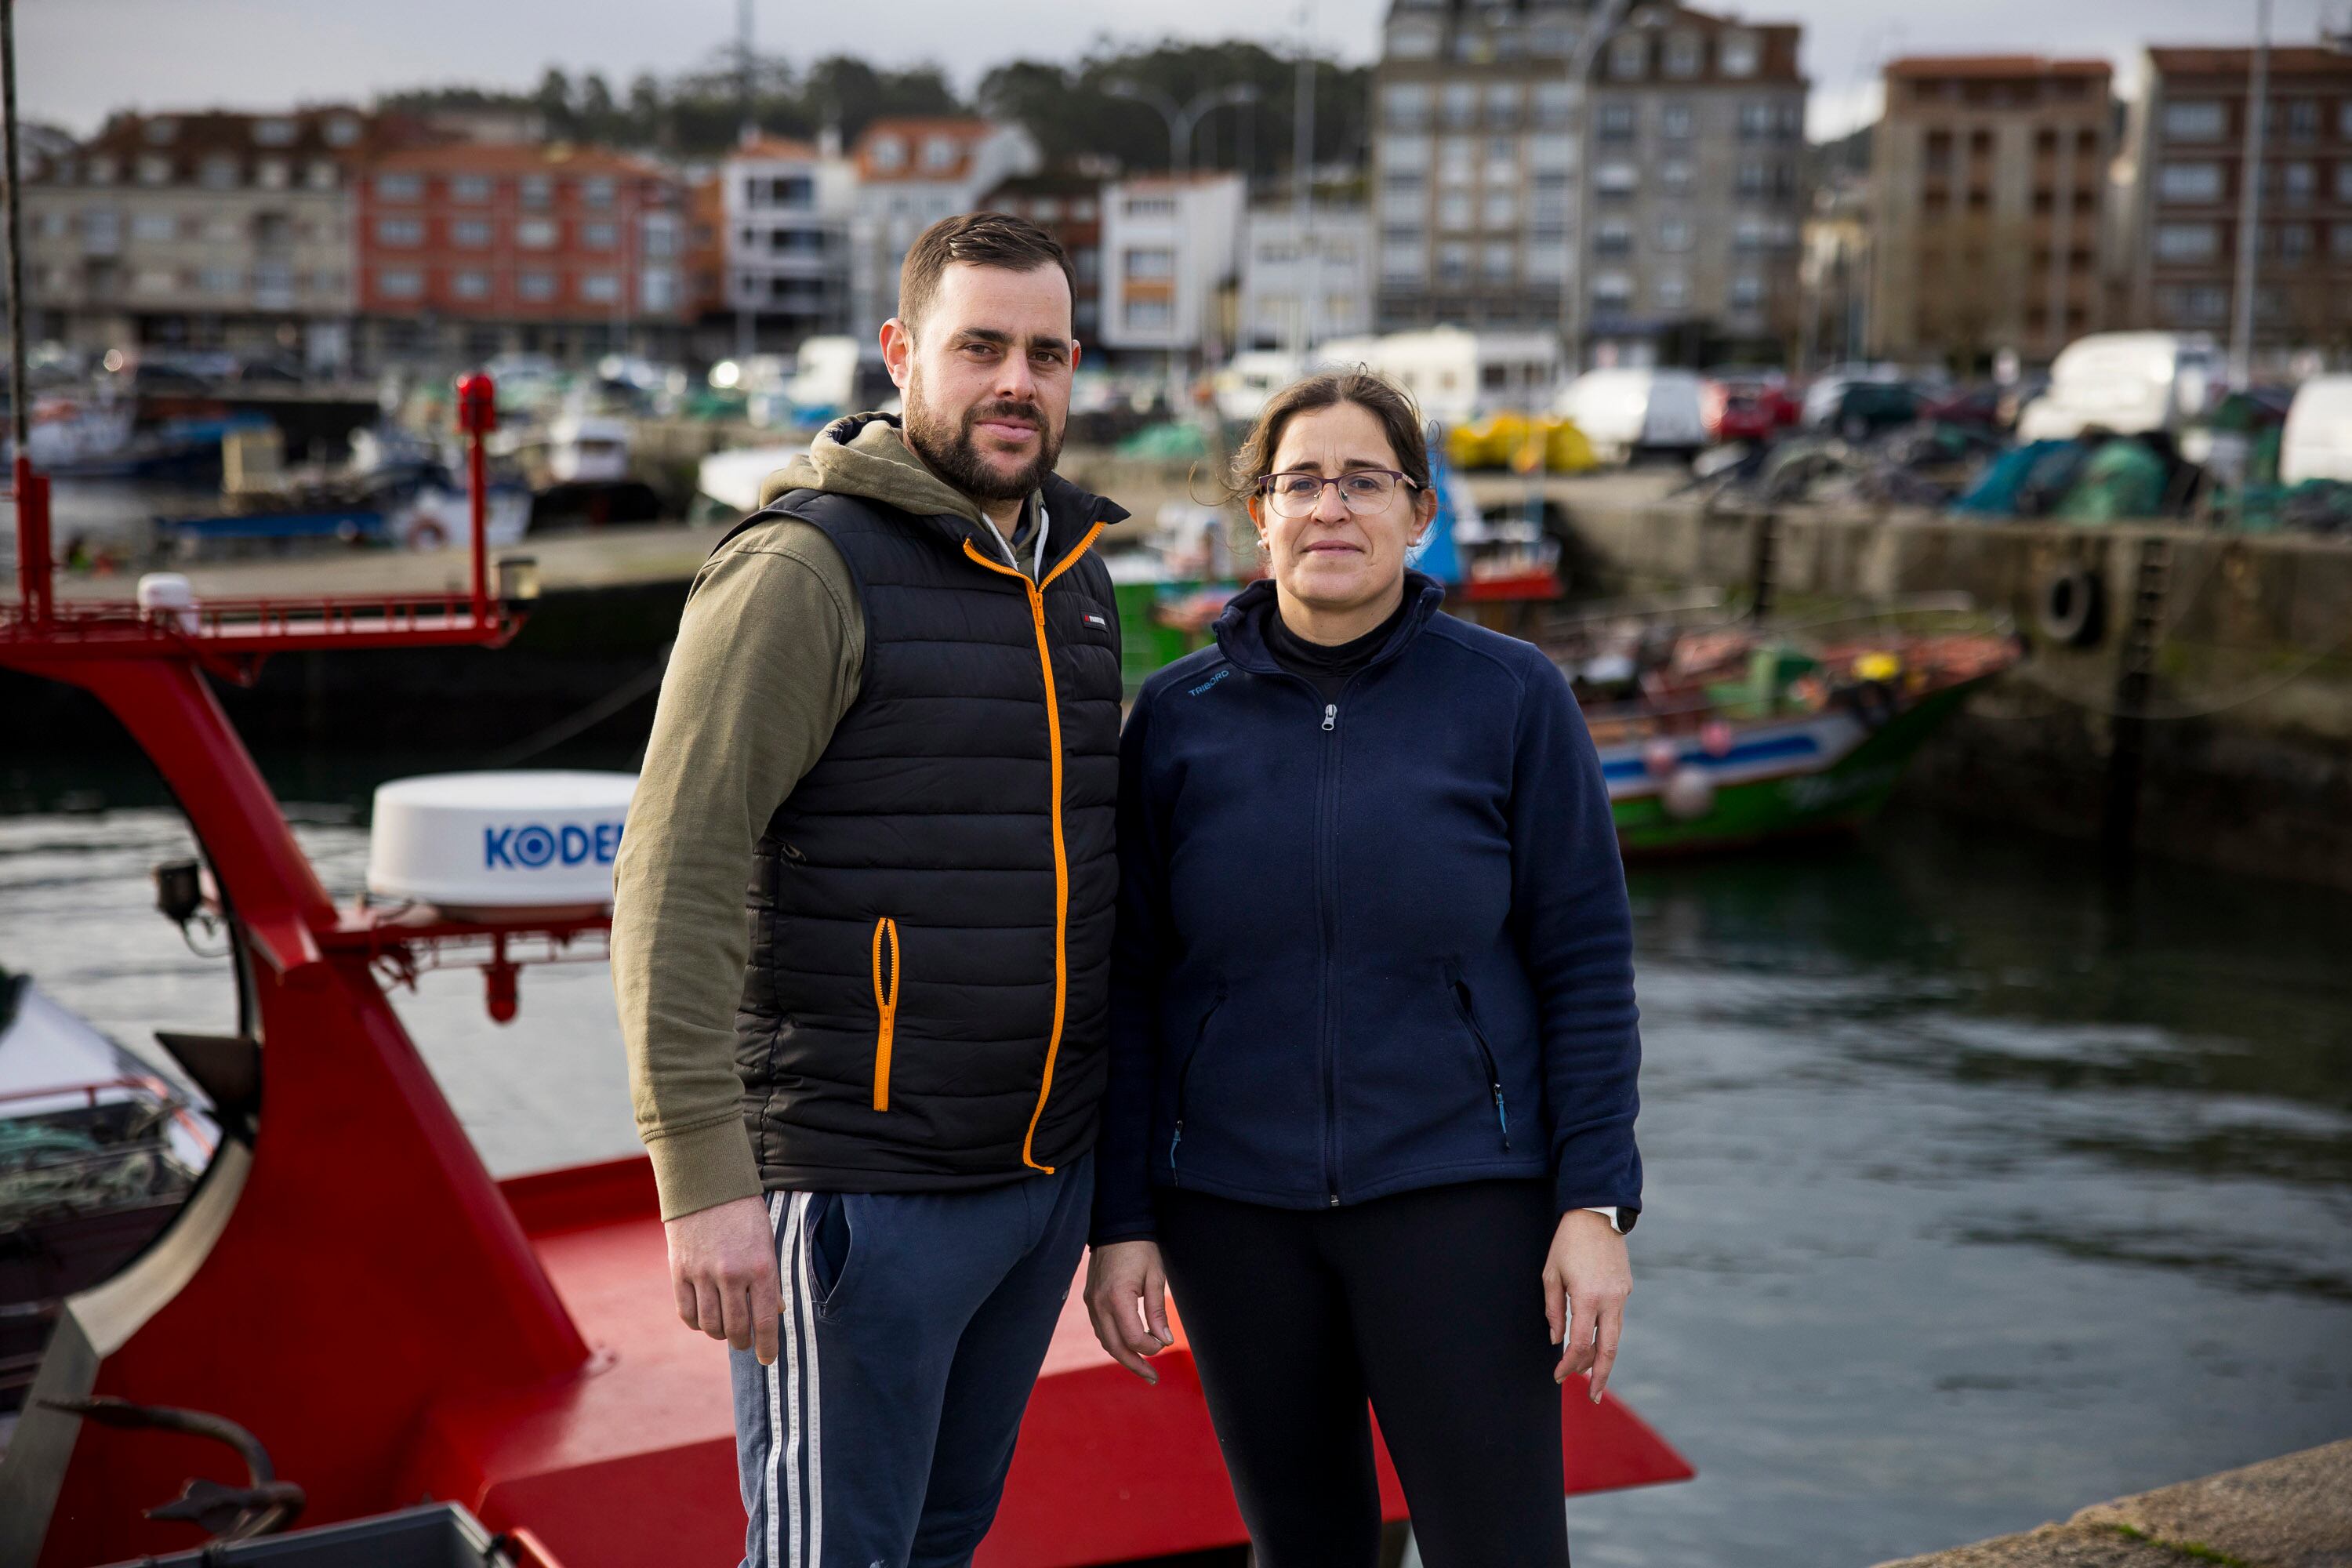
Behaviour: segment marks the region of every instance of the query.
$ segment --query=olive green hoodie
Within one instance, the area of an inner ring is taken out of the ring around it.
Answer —
[[[751,941],[743,904],[754,846],[785,797],[820,756],[860,688],[866,634],[855,584],[842,555],[814,524],[781,516],[751,523],[724,542],[697,574],[686,604],[614,868],[612,971],[638,1131],[650,1152],[665,1220],[761,1192],[740,1107],[734,1018]],[[837,420],[798,458],[762,485],[762,507],[796,488],[858,495],[917,515],[953,515],[988,523],[980,505],[940,479],[906,445],[894,418],[870,414]],[[1004,552],[1017,569],[1031,570],[1026,529]]]

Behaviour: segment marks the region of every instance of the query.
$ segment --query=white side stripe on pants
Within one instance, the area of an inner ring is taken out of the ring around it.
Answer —
[[[778,1568],[780,1557],[779,1481],[780,1446],[776,1436],[782,1422],[782,1365],[781,1358],[768,1366],[767,1376],[770,1456],[765,1480],[764,1509],[766,1533],[764,1561],[754,1568]],[[780,1192],[771,1195],[769,1205],[772,1233],[779,1226],[785,1194]],[[779,1325],[789,1331],[791,1321],[786,1317]]]
[[[797,1258],[799,1314],[804,1331],[807,1362],[808,1499],[809,1568],[823,1568],[824,1501],[821,1433],[822,1406],[817,1330],[810,1282],[813,1226],[801,1225]],[[809,1195],[803,1193],[795,1200],[804,1210]]]

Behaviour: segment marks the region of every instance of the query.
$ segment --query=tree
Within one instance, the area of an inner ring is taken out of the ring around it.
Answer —
[[[570,136],[576,132],[570,79],[560,68],[549,66],[532,97],[533,103],[541,115],[551,136]]]

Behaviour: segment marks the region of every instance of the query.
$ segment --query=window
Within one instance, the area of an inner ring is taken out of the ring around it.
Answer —
[[[554,247],[557,238],[557,225],[551,219],[526,219],[519,222],[515,228],[515,242],[520,247],[530,249],[546,249]]]
[[[1643,75],[1647,66],[1648,51],[1648,38],[1637,34],[1627,34],[1615,38],[1610,46],[1608,57],[1609,75],[1617,79],[1635,79]]]
[[[1173,321],[1172,301],[1163,299],[1129,299],[1124,301],[1123,314],[1126,327],[1130,331],[1165,331],[1171,328]]]
[[[488,176],[478,174],[461,174],[451,177],[448,184],[449,193],[452,201],[467,204],[479,204],[490,201],[492,195],[492,181]]]
[[[298,128],[293,121],[280,117],[270,117],[257,121],[253,127],[253,137],[256,143],[263,147],[280,148],[291,145],[296,139]]]
[[[2158,183],[2159,199],[2170,202],[2205,203],[2222,200],[2224,183],[2223,166],[2217,163],[2168,163],[2159,166]]]
[[[1605,143],[1624,143],[1633,141],[1636,129],[1636,107],[1629,102],[1609,102],[1600,107],[1597,118],[1597,132],[1599,140]]]
[[[640,248],[642,257],[648,261],[664,261],[671,259],[677,254],[677,226],[675,220],[667,215],[654,215],[647,217],[643,225]]]
[[[1441,42],[1440,27],[1433,22],[1414,20],[1398,22],[1390,28],[1387,51],[1393,58],[1407,59],[1434,58],[1439,52]]]
[[[151,145],[168,145],[176,139],[178,122],[174,118],[161,116],[150,120],[143,128],[144,140]]]
[[[378,199],[389,202],[414,202],[421,199],[423,193],[423,180],[421,175],[415,174],[383,173],[375,177],[375,192]]]
[[[1077,197],[1071,201],[1069,210],[1070,221],[1076,224],[1084,224],[1095,221],[1097,216],[1097,204],[1092,197]]]
[[[1388,178],[1394,179],[1398,172],[1420,173],[1431,168],[1433,148],[1432,139],[1424,135],[1391,135],[1380,137],[1379,154],[1381,166]]]
[[[2218,101],[2189,100],[2166,104],[2160,120],[2164,140],[2181,142],[2209,142],[2222,140],[2226,133],[2227,116],[2225,104]]]
[[[600,209],[613,206],[616,196],[616,182],[612,176],[591,176],[582,181],[580,188],[582,203],[588,207]]]
[[[113,157],[103,154],[92,156],[89,161],[87,166],[88,178],[92,184],[104,185],[113,184],[117,176],[117,163]]]
[[[2164,224],[2157,226],[2155,233],[2155,254],[2159,259],[2170,261],[2201,261],[2213,259],[2219,253],[2219,234],[2217,226],[2210,224]]]
[[[1666,274],[1658,277],[1654,283],[1654,297],[1657,307],[1664,310],[1680,310],[1687,308],[1689,301],[1689,286],[1687,278],[1678,274]]]
[[[311,162],[306,169],[305,183],[309,188],[315,191],[330,191],[335,189],[340,182],[339,170],[332,162],[321,159]]]
[[[1674,195],[1688,195],[1696,184],[1694,166],[1688,160],[1672,159],[1662,164],[1660,170],[1661,187],[1666,194]]]
[[[1171,280],[1175,275],[1175,252],[1172,247],[1130,247],[1124,252],[1123,275],[1129,280]]]
[[[1637,188],[1638,175],[1634,165],[1629,162],[1616,161],[1601,163],[1595,168],[1593,178],[1593,188],[1604,197],[1631,195]]]
[[[1512,132],[1517,128],[1523,94],[1518,83],[1490,83],[1485,89],[1485,123],[1489,132]]]
[[[1432,94],[1427,84],[1412,82],[1390,83],[1382,91],[1383,123],[1390,130],[1406,132],[1421,131],[1428,126]]]
[[[91,210],[82,214],[82,227],[85,248],[92,253],[110,254],[120,248],[121,237],[121,214],[109,210]]]
[[[178,275],[167,268],[141,268],[132,275],[131,286],[134,292],[145,294],[171,294],[178,286]]]
[[[2305,205],[2310,202],[2316,189],[2315,168],[2311,163],[2296,162],[2283,165],[2282,177],[2283,194],[2285,201],[2292,205]]]
[[[1383,191],[1379,205],[1380,215],[1383,220],[1418,218],[1425,206],[1425,197],[1417,185],[1411,188],[1402,189],[1392,186]]]
[[[1753,310],[1761,304],[1765,292],[1763,279],[1755,274],[1742,274],[1733,280],[1729,292],[1729,303],[1734,310]]]
[[[586,302],[600,304],[615,304],[622,299],[621,280],[617,275],[610,273],[593,273],[584,275],[579,279],[580,297]]]
[[[1444,127],[1450,130],[1468,130],[1475,126],[1479,94],[1478,88],[1473,82],[1456,81],[1445,85],[1442,96],[1441,110]]]
[[[1662,108],[1660,121],[1660,132],[1663,138],[1669,141],[1685,141],[1691,137],[1693,130],[1693,118],[1691,105],[1681,102],[1669,102]]]
[[[173,215],[163,213],[141,212],[133,214],[131,222],[131,236],[133,240],[148,242],[170,242],[178,237],[178,221]]]
[[[1745,101],[1738,106],[1738,123],[1739,139],[1745,142],[1769,139],[1774,134],[1777,122],[1774,104],[1765,101]]]
[[[1573,90],[1568,83],[1556,81],[1541,81],[1536,84],[1534,94],[1534,121],[1540,129],[1559,130],[1569,126],[1574,96]]]
[[[1769,244],[1769,228],[1763,219],[1752,216],[1742,216],[1735,226],[1733,249],[1739,253],[1755,253],[1765,249]]]
[[[1594,230],[1594,249],[1597,255],[1620,256],[1630,254],[1633,249],[1633,228],[1630,221],[1621,217],[1608,217],[1599,220]]]
[[[894,135],[883,135],[876,138],[868,148],[868,158],[876,168],[886,171],[894,171],[903,166],[906,157],[906,148],[900,139]]]
[[[257,160],[255,169],[255,183],[264,189],[279,190],[286,189],[290,183],[290,170],[288,161],[282,158],[271,157]]]
[[[1516,259],[1514,244],[1505,241],[1491,241],[1481,247],[1480,265],[1482,276],[1487,283],[1508,283],[1514,275]]]
[[[1471,247],[1465,243],[1444,243],[1438,247],[1437,269],[1440,283],[1459,286],[1469,282],[1471,268]]]
[[[2317,134],[2320,119],[2320,105],[2316,100],[2300,99],[2273,103],[2271,107],[2271,128],[2275,131],[2283,130],[2287,139],[2302,141],[2314,139]]]
[[[528,271],[520,274],[516,281],[518,297],[525,301],[544,302],[554,300],[556,289],[556,279],[554,274],[540,271]]]
[[[1687,218],[1680,216],[1667,216],[1659,221],[1657,241],[1660,248],[1673,253],[1689,250],[1694,243],[1694,227]]]
[[[458,248],[484,248],[490,245],[492,238],[492,225],[485,219],[457,219],[450,225],[451,243]]]
[[[478,271],[459,271],[451,278],[452,295],[460,300],[477,301],[488,300],[490,293],[490,280],[488,275]]]
[[[1482,207],[1482,226],[1488,230],[1507,230],[1515,227],[1517,220],[1517,201],[1516,192],[1490,190],[1484,196]]]
[[[1718,46],[1718,63],[1721,72],[1727,77],[1742,78],[1756,75],[1759,64],[1759,41],[1754,34],[1743,31],[1733,31],[1723,34]]]
[[[160,185],[169,183],[173,177],[173,166],[169,159],[159,155],[143,155],[138,162],[138,178],[140,183],[152,185]]]
[[[1470,184],[1475,177],[1477,147],[1471,138],[1456,136],[1444,138],[1439,148],[1439,170],[1441,182],[1448,185]]]
[[[1739,163],[1737,178],[1737,191],[1742,197],[1759,197],[1765,194],[1768,183],[1766,164],[1759,161],[1749,160]]]
[[[1444,231],[1454,232],[1469,229],[1472,226],[1473,205],[1469,194],[1449,192],[1442,196],[1438,205],[1439,227]]]
[[[2336,166],[2335,188],[2336,199],[2340,201],[2352,201],[2352,160],[2338,161]]]
[[[225,155],[211,155],[202,160],[198,170],[199,183],[207,189],[233,189],[239,184],[241,170],[237,159]]]
[[[1487,139],[1485,179],[1489,184],[1515,184],[1518,177],[1518,139],[1509,136],[1494,136]]]
[[[2298,224],[2283,226],[2276,230],[2275,255],[2284,261],[2297,262],[2306,259],[2310,254],[2311,231],[2307,226]]]
[[[1664,72],[1670,78],[1686,79],[1698,76],[1703,65],[1703,42],[1696,35],[1677,31],[1668,37],[1664,52]]]
[[[1596,307],[1605,310],[1622,311],[1630,306],[1633,294],[1633,280],[1629,275],[1614,271],[1597,274],[1592,281],[1592,297]]]
[[[409,268],[382,269],[378,275],[378,287],[380,294],[392,299],[414,299],[421,297],[423,292],[423,275],[419,271]]]
[[[551,177],[542,174],[523,175],[519,182],[519,195],[520,205],[527,208],[545,208],[552,203],[553,183]]]
[[[358,121],[349,116],[339,115],[330,118],[324,124],[322,134],[327,143],[331,147],[343,148],[355,144],[360,140],[362,126]]]
[[[581,225],[580,238],[583,248],[593,250],[612,250],[618,245],[618,226],[611,221],[593,221]]]
[[[1530,168],[1538,171],[1570,171],[1577,165],[1577,142],[1571,134],[1547,134],[1533,135],[1528,139],[1528,156]]]
[[[959,147],[954,138],[941,133],[927,137],[924,146],[924,167],[929,173],[942,173],[953,169],[959,160]]]
[[[1425,280],[1427,270],[1427,255],[1425,247],[1416,242],[1391,239],[1384,241],[1381,249],[1381,275],[1385,281],[1418,284]]]
[[[1176,202],[1173,196],[1128,196],[1122,204],[1123,216],[1129,218],[1160,218],[1172,219],[1176,215]]]
[[[2352,223],[2336,223],[2330,226],[2329,249],[2332,256],[2338,259],[2352,259]]]
[[[1529,32],[1529,50],[1534,54],[1546,57],[1565,58],[1574,54],[1577,45],[1577,36],[1573,27],[1548,23],[1536,26]]]
[[[1041,196],[1034,201],[1031,216],[1034,220],[1041,224],[1049,224],[1058,222],[1061,216],[1061,204],[1054,197]]]
[[[413,247],[422,245],[424,240],[424,225],[421,219],[410,217],[385,217],[378,220],[376,238],[379,244],[394,247]]]

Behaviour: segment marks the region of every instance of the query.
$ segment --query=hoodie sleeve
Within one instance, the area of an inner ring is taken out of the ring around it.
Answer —
[[[1097,1188],[1090,1238],[1092,1246],[1153,1237],[1156,1229],[1148,1164],[1152,1096],[1159,1058],[1158,1020],[1171,925],[1166,901],[1165,833],[1160,812],[1147,795],[1146,773],[1151,690],[1149,687],[1135,705],[1121,737],[1117,824],[1119,883],[1112,960],[1108,1080],[1102,1102],[1096,1173]]]
[[[1608,794],[1595,746],[1564,677],[1538,654],[1526,668],[1512,775],[1510,818],[1513,866],[1513,916],[1523,957],[1538,994],[1558,1212],[1595,1206],[1640,1209],[1641,1165],[1633,1129],[1638,1108],[1639,1032],[1634,994],[1631,913]]]
[[[703,565],[688,594],[614,868],[611,965],[638,1131],[650,1154],[665,1220],[761,1192],[761,1182],[741,1114],[734,1022],[751,941],[744,903],[754,847],[778,806],[818,758],[860,687],[866,635],[848,564],[819,529],[796,520],[748,530]]]

